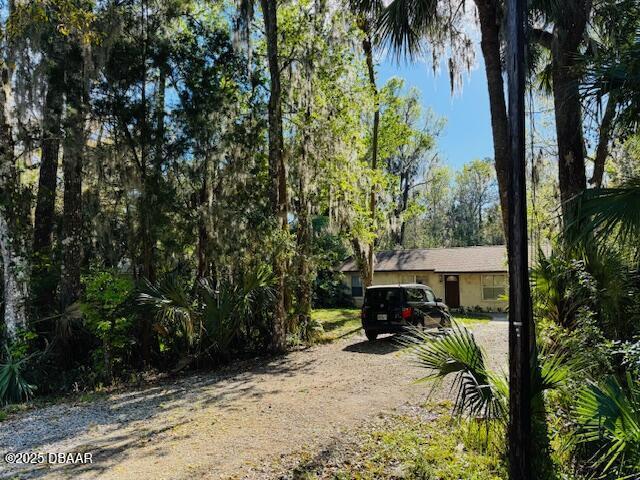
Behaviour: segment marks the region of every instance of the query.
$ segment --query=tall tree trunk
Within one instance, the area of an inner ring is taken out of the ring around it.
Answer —
[[[576,68],[580,45],[583,39],[591,8],[591,0],[573,0],[562,3],[563,10],[555,26],[551,42],[553,92],[558,153],[559,158],[558,169],[559,186],[565,223],[570,215],[569,206],[570,200],[586,188],[585,157],[585,149],[583,135],[583,121],[579,90],[579,75]]]
[[[62,258],[60,288],[60,304],[63,309],[75,302],[80,296],[80,279],[82,256],[82,173],[85,145],[85,103],[86,99],[84,61],[82,48],[78,45],[72,45],[67,58],[69,69],[66,76],[67,84],[66,112],[64,122],[63,159],[64,189],[64,198],[62,228]]]
[[[372,170],[376,170],[378,161],[378,143],[380,118],[378,93],[375,74],[373,55],[373,48],[369,23],[363,23],[359,26],[365,35],[362,45],[366,60],[369,81],[372,92],[374,96],[374,113],[371,152],[371,166]],[[363,282],[365,287],[373,285],[373,277],[375,266],[375,239],[368,245],[367,256],[367,264],[366,275],[361,271],[363,275]],[[370,213],[374,228],[376,225],[376,197],[375,186],[372,185],[370,196]]]
[[[54,302],[56,281],[51,278],[51,262],[57,182],[60,140],[62,135],[61,122],[63,105],[64,83],[64,73],[56,59],[51,59],[57,63],[49,69],[48,76],[48,84],[43,113],[43,135],[41,147],[41,157],[34,225],[33,250],[34,266],[33,264],[34,291],[38,304],[43,307],[49,306]],[[37,292],[34,290],[37,283]]]
[[[27,328],[27,305],[29,285],[29,278],[26,243],[28,216],[24,214],[28,204],[24,200],[15,158],[12,113],[12,92],[10,63],[4,57],[0,69],[1,88],[0,93],[0,254],[2,254],[4,307],[4,323],[6,338],[10,343],[16,340],[18,331]]]
[[[607,103],[600,127],[599,132],[599,136],[594,163],[594,171],[589,183],[595,187],[600,188],[602,184],[606,160],[609,153],[609,145],[613,131],[615,117],[616,113],[617,101],[614,94],[610,94]]]
[[[559,187],[564,215],[566,222],[570,200],[586,188],[586,181],[584,147],[582,128],[582,112],[580,103],[578,79],[569,72],[571,62],[567,57],[571,54],[560,46],[556,44],[552,70],[555,117],[559,161],[558,168]],[[577,51],[572,52],[577,55]]]
[[[276,0],[261,0],[261,5],[265,28],[268,62],[270,78],[270,90],[268,108],[269,166],[269,174],[271,181],[271,200],[272,212],[277,219],[279,226],[284,232],[288,234],[286,169],[284,163],[283,140],[282,111],[282,98],[278,52],[277,4]],[[285,301],[286,297],[285,284],[286,267],[281,255],[276,253],[274,261],[274,273],[277,279],[276,292],[276,302],[271,343],[271,348],[276,351],[284,351],[286,347],[286,310]]]
[[[505,236],[507,238],[509,220],[508,201],[509,169],[510,153],[507,112],[504,91],[500,43],[500,17],[498,13],[498,7],[497,0],[475,0],[479,15],[481,34],[481,47],[484,60],[489,96],[494,153],[494,160],[498,184],[503,225]]]
[[[202,168],[202,182],[198,198],[198,207],[199,212],[198,219],[198,232],[197,257],[197,278],[200,279],[207,277],[210,273],[209,245],[210,237],[208,225],[213,200],[212,195],[212,188],[210,184],[211,172],[211,160],[206,154]]]

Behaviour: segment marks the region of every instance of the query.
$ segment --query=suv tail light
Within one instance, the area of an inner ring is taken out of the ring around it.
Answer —
[[[403,308],[403,309],[401,313],[402,318],[406,320],[410,318],[413,314],[413,309],[412,307]]]

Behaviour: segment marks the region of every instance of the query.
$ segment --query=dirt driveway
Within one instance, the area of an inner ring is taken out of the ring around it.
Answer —
[[[0,478],[63,478],[148,479],[245,478],[265,469],[280,458],[307,449],[319,449],[351,431],[380,412],[424,400],[430,387],[412,382],[424,375],[424,371],[411,366],[408,357],[398,350],[391,336],[369,344],[360,333],[334,343],[291,353],[278,359],[246,361],[218,373],[189,376],[175,382],[115,395],[89,403],[75,405],[63,404],[34,410],[0,424],[0,453],[24,451],[39,452],[92,452],[94,461],[90,465],[20,468],[8,465],[0,459]],[[506,364],[507,322],[492,322],[473,327],[479,342],[488,351],[493,365]],[[447,390],[435,394],[445,398]]]

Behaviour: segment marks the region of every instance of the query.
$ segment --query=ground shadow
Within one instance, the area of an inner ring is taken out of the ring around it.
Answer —
[[[389,335],[391,336],[382,337],[374,341],[365,340],[352,344],[346,346],[343,350],[344,351],[359,353],[383,355],[389,354],[397,351],[403,348],[399,341],[399,335]]]
[[[143,388],[116,394],[88,403],[76,404],[62,403],[29,412],[17,418],[4,422],[0,434],[0,451],[92,451],[96,457],[93,464],[66,469],[55,468],[56,471],[72,471],[72,478],[81,472],[86,475],[99,475],[136,451],[135,446],[155,441],[164,433],[189,422],[193,413],[215,403],[221,414],[234,408],[235,399],[250,398],[258,403],[264,395],[271,394],[275,390],[257,386],[256,378],[263,376],[276,377],[296,375],[313,367],[311,360],[293,361],[286,355],[243,360],[214,371],[192,373],[179,378],[174,377]],[[0,478],[35,478],[44,477],[52,471],[48,468],[31,468],[27,465],[4,465],[0,462]],[[133,430],[127,427],[133,423],[147,421],[157,417],[163,418],[150,429],[141,428]],[[97,428],[101,430],[101,438],[88,433]]]

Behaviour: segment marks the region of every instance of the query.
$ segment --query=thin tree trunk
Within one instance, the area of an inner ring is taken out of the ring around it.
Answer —
[[[211,161],[207,154],[204,160],[202,176],[202,183],[199,194],[199,203],[198,208],[199,212],[198,219],[198,233],[197,256],[197,278],[201,279],[210,275],[210,263],[208,251],[209,236],[208,219],[211,212],[212,200],[212,188],[210,187],[211,169],[210,165]]]
[[[599,132],[599,136],[594,163],[594,169],[592,177],[588,182],[596,188],[601,188],[602,184],[606,160],[609,153],[609,145],[613,131],[614,123],[616,112],[617,102],[614,95],[610,93],[600,127]]]
[[[400,209],[398,216],[398,220],[400,224],[398,235],[396,243],[402,247],[404,247],[405,238],[406,222],[402,217],[402,214],[406,211],[408,207],[410,188],[410,184],[406,174],[401,175],[401,181],[402,195]]]
[[[64,198],[62,228],[62,258],[60,288],[60,306],[64,309],[79,299],[81,287],[80,279],[82,256],[82,173],[85,144],[85,81],[83,51],[79,45],[73,45],[68,55],[68,63],[71,67],[67,74],[67,103],[64,124],[65,128],[63,146]]]
[[[60,140],[62,135],[61,122],[62,115],[64,86],[62,69],[57,66],[49,71],[48,80],[48,86],[43,113],[43,134],[37,196],[35,212],[33,246],[34,268],[34,284],[38,283],[37,300],[41,306],[47,306],[53,303],[55,296],[55,280],[51,280],[51,262],[57,182]]]
[[[26,254],[19,232],[9,227],[8,216],[5,208],[0,208],[0,252],[2,260],[3,272],[4,314],[5,332],[7,340],[11,343],[15,341],[20,330],[26,329],[27,323],[28,277],[28,266]],[[7,192],[3,184],[0,190],[0,198]],[[0,176],[4,176],[6,172],[0,172]],[[0,182],[4,183],[4,177]]]
[[[354,257],[363,282],[365,288],[371,286],[373,283],[366,283],[366,281],[372,279],[373,275],[368,271],[369,267],[368,258],[365,250],[357,238],[353,238],[351,241],[354,253]]]
[[[510,153],[507,112],[504,91],[500,43],[500,17],[498,13],[497,0],[475,0],[479,15],[481,34],[481,47],[485,64],[485,70],[487,81],[489,96],[494,153],[494,160],[498,184],[503,225],[506,239],[509,221],[508,200],[509,170]]]
[[[308,99],[304,99],[307,103],[305,115],[305,123],[298,169],[299,188],[298,200],[297,256],[298,262],[298,292],[297,311],[299,324],[306,323],[310,320],[311,312],[312,283],[311,272],[311,247],[312,235],[311,212],[311,203],[308,193],[308,147],[310,140],[306,126],[311,123],[311,111]]]
[[[309,320],[311,315],[311,294],[312,290],[311,283],[311,271],[310,264],[312,232],[311,221],[311,205],[306,190],[306,182],[302,175],[300,182],[300,189],[298,219],[297,239],[298,251],[298,289],[297,302],[298,318],[301,323]]]
[[[286,172],[284,163],[283,140],[281,87],[278,54],[277,2],[273,0],[261,0],[261,5],[265,27],[268,63],[270,78],[270,91],[268,107],[269,163],[269,174],[271,181],[271,200],[272,212],[277,219],[279,226],[284,232],[288,234]],[[277,281],[276,290],[276,301],[271,346],[274,351],[284,351],[286,347],[286,310],[285,301],[286,297],[285,284],[286,267],[280,254],[276,253],[274,261],[274,272]]]

